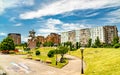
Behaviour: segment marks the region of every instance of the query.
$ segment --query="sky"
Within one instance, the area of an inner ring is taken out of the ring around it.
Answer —
[[[20,33],[21,35],[22,41],[27,41],[29,35],[29,31],[33,29],[36,33],[36,36],[40,35],[42,36],[46,36],[52,32],[57,33],[59,33],[67,31],[80,29],[84,28],[88,28],[100,26],[111,25],[116,25],[118,29],[118,34],[120,34],[120,0],[0,0],[0,41],[1,41],[10,33]]]

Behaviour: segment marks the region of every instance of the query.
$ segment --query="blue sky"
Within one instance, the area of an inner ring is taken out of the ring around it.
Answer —
[[[46,36],[52,32],[59,33],[66,31],[84,28],[100,26],[109,25],[116,25],[120,35],[120,0],[0,0],[0,41],[7,36],[8,33],[20,33],[22,36],[22,41],[27,41],[29,31],[33,29],[36,31],[36,35],[39,35]]]

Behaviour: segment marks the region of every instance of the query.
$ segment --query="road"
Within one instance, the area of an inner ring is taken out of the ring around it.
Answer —
[[[67,55],[66,56],[69,60],[69,62],[66,66],[61,69],[55,68],[47,65],[47,64],[37,61],[27,59],[23,59],[22,56],[23,55],[0,55],[0,66],[4,68],[3,69],[9,74],[7,75],[80,75],[81,60],[80,59],[73,56]]]

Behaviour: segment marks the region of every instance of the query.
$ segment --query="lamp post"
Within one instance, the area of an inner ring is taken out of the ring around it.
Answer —
[[[55,46],[56,58],[56,63],[55,63],[57,66],[57,45],[53,45]]]
[[[80,48],[81,54],[81,74],[84,74],[83,63],[83,55],[84,47],[82,47]]]

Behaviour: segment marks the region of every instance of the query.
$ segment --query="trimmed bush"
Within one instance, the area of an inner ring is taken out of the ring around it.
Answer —
[[[54,57],[55,51],[54,50],[50,50],[47,55],[49,57]]]
[[[40,55],[40,51],[37,50],[35,54],[36,54],[36,56]]]
[[[120,44],[116,44],[112,47],[117,48],[119,48],[120,46]]]

